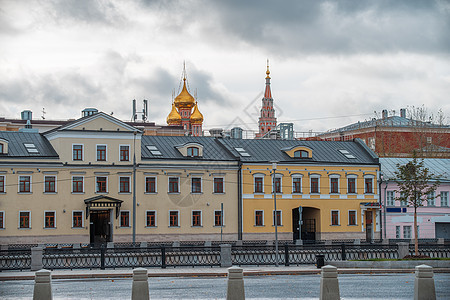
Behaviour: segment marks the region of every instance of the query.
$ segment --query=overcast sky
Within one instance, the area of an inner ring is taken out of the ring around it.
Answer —
[[[450,117],[450,0],[304,1],[280,1],[267,0],[251,1],[172,1],[44,0],[40,1],[0,0],[0,116],[19,119],[21,110],[32,109],[34,119],[40,119],[44,107],[47,119],[78,118],[85,107],[95,107],[122,120],[131,120],[133,99],[138,100],[138,109],[142,109],[142,99],[149,99],[149,120],[163,125],[170,110],[173,90],[179,92],[183,66],[185,60],[190,91],[197,94],[199,108],[205,119],[204,128],[241,126],[246,129],[257,129],[257,119],[265,83],[266,59],[270,61],[272,92],[279,122],[293,122],[295,131],[323,131],[371,118],[383,109],[399,113],[400,108],[425,105],[432,114],[442,109],[446,116]]]

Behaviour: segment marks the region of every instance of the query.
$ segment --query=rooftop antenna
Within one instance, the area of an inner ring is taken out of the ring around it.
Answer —
[[[42,108],[42,114],[41,118],[44,120],[45,120],[45,116],[46,112],[45,113],[45,108]]]
[[[135,122],[136,122],[137,117],[136,110],[136,101],[134,98],[132,101],[132,120],[130,121]]]
[[[143,122],[146,122],[148,118],[148,100],[144,99],[143,101],[143,105],[142,118]]]

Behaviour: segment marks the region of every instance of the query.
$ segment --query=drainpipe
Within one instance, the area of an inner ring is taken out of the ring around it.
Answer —
[[[238,186],[238,240],[242,240],[243,230],[243,210],[242,189],[242,163],[240,157],[238,160],[238,176],[237,180]]]

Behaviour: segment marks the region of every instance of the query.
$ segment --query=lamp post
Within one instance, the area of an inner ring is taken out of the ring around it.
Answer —
[[[277,268],[279,266],[278,259],[278,236],[277,232],[278,220],[278,216],[276,202],[276,191],[277,193],[276,184],[276,175],[277,163],[275,162],[272,163],[273,177],[273,186],[274,206],[274,211],[275,239],[275,264]]]
[[[138,132],[134,131],[133,148],[133,212],[132,219],[133,217],[132,224],[133,222],[132,233],[132,239],[133,245],[135,244],[136,240],[136,159],[135,142],[137,133]]]

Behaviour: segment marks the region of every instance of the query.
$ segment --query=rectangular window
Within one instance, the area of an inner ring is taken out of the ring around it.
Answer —
[[[72,227],[75,228],[82,228],[83,226],[83,212],[81,211],[73,211],[72,216],[73,221],[72,222]]]
[[[156,193],[156,177],[146,177],[145,186],[145,192],[148,193]]]
[[[129,193],[130,191],[130,177],[119,177],[120,183],[119,189],[120,193]]]
[[[101,193],[106,193],[107,191],[107,177],[103,177],[104,176],[100,177],[96,177],[96,192]]]
[[[396,226],[396,239],[400,239],[401,237],[401,230],[400,226]]]
[[[311,181],[311,188],[310,186],[311,190],[310,193],[319,193],[319,178],[315,177],[314,177],[310,179]]]
[[[348,191],[346,192],[351,193],[356,193],[356,178],[348,178],[347,180],[348,186]]]
[[[55,212],[45,212],[44,215],[45,220],[44,227],[47,228],[54,228],[56,227],[55,220]]]
[[[179,191],[179,178],[177,177],[169,177],[169,193],[178,193]]]
[[[0,176],[0,193],[5,193],[5,176]]]
[[[339,193],[338,184],[339,178],[330,178],[330,193]]]
[[[170,211],[169,214],[169,226],[172,227],[178,227],[179,225],[179,212],[177,211]]]
[[[409,226],[403,226],[403,238],[406,239],[411,239],[412,234],[411,233],[411,228],[413,227]]]
[[[201,185],[201,181],[202,179],[197,177],[193,177],[191,180],[191,193],[201,193],[202,191]]]
[[[72,191],[75,193],[82,193],[84,192],[83,185],[83,177],[75,176],[73,177],[72,178]]]
[[[365,178],[365,193],[373,193],[373,178]]]
[[[214,193],[224,193],[224,179],[222,178],[214,178]]]
[[[124,146],[120,146],[120,151],[119,149],[120,153],[120,161],[129,161],[129,146],[122,145]]]
[[[21,211],[20,213],[19,211],[19,228],[24,229],[26,229],[31,228],[30,217],[31,213],[29,212],[25,212]]]
[[[55,193],[56,191],[56,177],[54,176],[45,176],[45,180],[44,178],[45,184],[44,191],[47,193]]]
[[[216,210],[214,213],[214,226],[222,226],[223,222],[222,217],[222,211],[220,210]]]
[[[83,160],[83,145],[73,145],[73,160],[75,161],[79,161]]]
[[[23,193],[27,192],[31,192],[31,176],[19,176],[19,192]]]
[[[449,192],[445,191],[444,191],[440,193],[441,205],[442,206],[448,206],[449,200]]]
[[[261,177],[255,177],[254,179],[254,183],[255,193],[263,193],[263,178]]]
[[[202,226],[201,219],[201,211],[192,211],[192,226],[195,227],[200,227]]]
[[[156,227],[156,211],[146,211],[146,227]]]
[[[280,210],[277,210],[275,215],[275,211],[273,211],[273,224],[274,226],[276,221],[277,226],[282,226],[282,215]]]
[[[97,161],[106,161],[106,145],[97,145]]]
[[[4,211],[0,211],[0,229],[4,229],[5,227],[4,220],[4,216],[5,212]]]
[[[281,193],[281,178],[279,177],[275,177],[274,180],[275,193]]]
[[[339,211],[335,210],[332,210],[331,213],[331,225],[340,225],[339,222]]]
[[[427,206],[435,206],[435,193],[433,192],[431,192],[427,194]]]
[[[356,211],[352,210],[351,209],[348,213],[348,225],[357,225],[356,215]]]
[[[128,211],[121,211],[120,214],[120,226],[123,227],[130,227],[129,216],[130,218],[130,212]]]
[[[292,193],[301,193],[301,178],[299,177],[294,177],[293,180],[293,189]]]
[[[395,196],[394,191],[387,191],[386,194],[386,205],[389,206],[395,206]]]
[[[259,210],[258,210],[256,211],[255,212],[255,226],[264,226],[263,219],[263,211]]]

